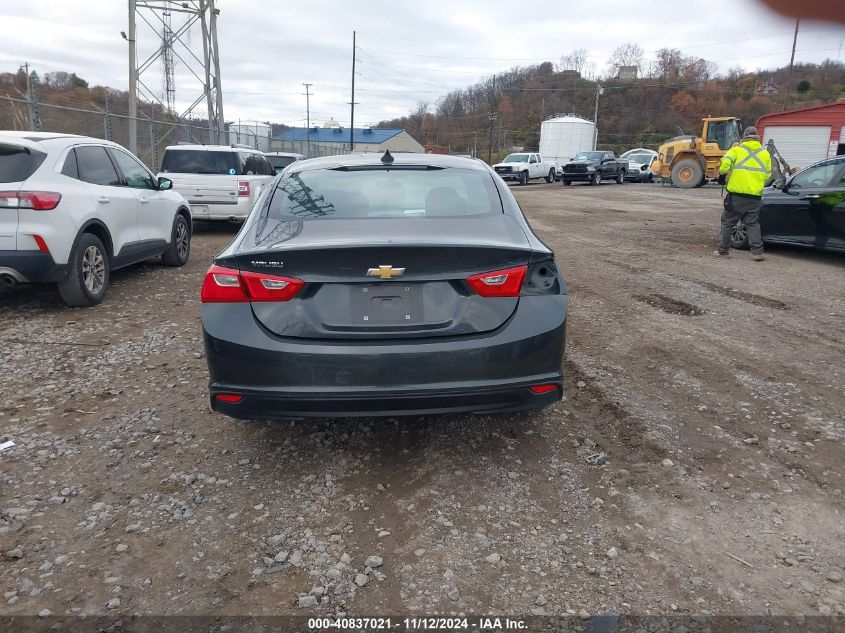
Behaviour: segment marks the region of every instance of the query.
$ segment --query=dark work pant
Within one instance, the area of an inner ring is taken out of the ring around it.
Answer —
[[[721,231],[718,249],[720,253],[728,253],[730,248],[732,231],[735,225],[741,220],[746,225],[749,245],[753,254],[762,254],[763,246],[759,221],[759,214],[761,206],[761,199],[749,196],[744,196],[728,193],[724,201],[724,208],[721,218]]]

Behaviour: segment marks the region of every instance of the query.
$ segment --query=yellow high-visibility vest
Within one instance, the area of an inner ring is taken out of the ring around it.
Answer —
[[[761,196],[766,183],[771,175],[771,157],[768,151],[764,149],[759,141],[752,139],[745,139],[738,145],[730,149],[721,159],[720,173],[724,174],[731,172],[726,187],[729,192],[757,196]]]

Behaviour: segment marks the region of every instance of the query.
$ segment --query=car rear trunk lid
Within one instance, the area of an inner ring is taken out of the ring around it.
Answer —
[[[333,221],[278,221],[262,227],[260,223],[244,238],[236,258],[239,269],[296,278],[307,283],[293,301],[251,304],[257,321],[276,335],[289,337],[334,339],[424,337],[474,334],[500,328],[515,311],[519,297],[479,297],[464,281],[473,274],[500,270],[526,264],[532,254],[524,233],[510,217],[503,214],[484,218],[343,220]]]

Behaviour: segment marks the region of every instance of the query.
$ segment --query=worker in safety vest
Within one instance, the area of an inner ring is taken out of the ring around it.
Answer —
[[[729,257],[732,230],[740,220],[745,224],[752,256],[756,262],[764,259],[759,217],[763,189],[771,175],[772,163],[770,154],[761,144],[755,127],[747,127],[739,144],[731,148],[721,159],[719,183],[726,184],[727,194],[724,201],[724,210],[721,217],[721,232],[718,248],[712,255],[719,257]]]

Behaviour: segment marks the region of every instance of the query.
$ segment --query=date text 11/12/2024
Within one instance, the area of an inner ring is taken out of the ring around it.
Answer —
[[[348,617],[346,618],[309,618],[307,627],[311,630],[385,630],[399,629],[407,631],[416,630],[447,631],[470,630],[487,631],[526,630],[526,621],[504,617],[483,617],[472,619],[459,617],[455,618],[433,617],[394,618],[386,617]]]

